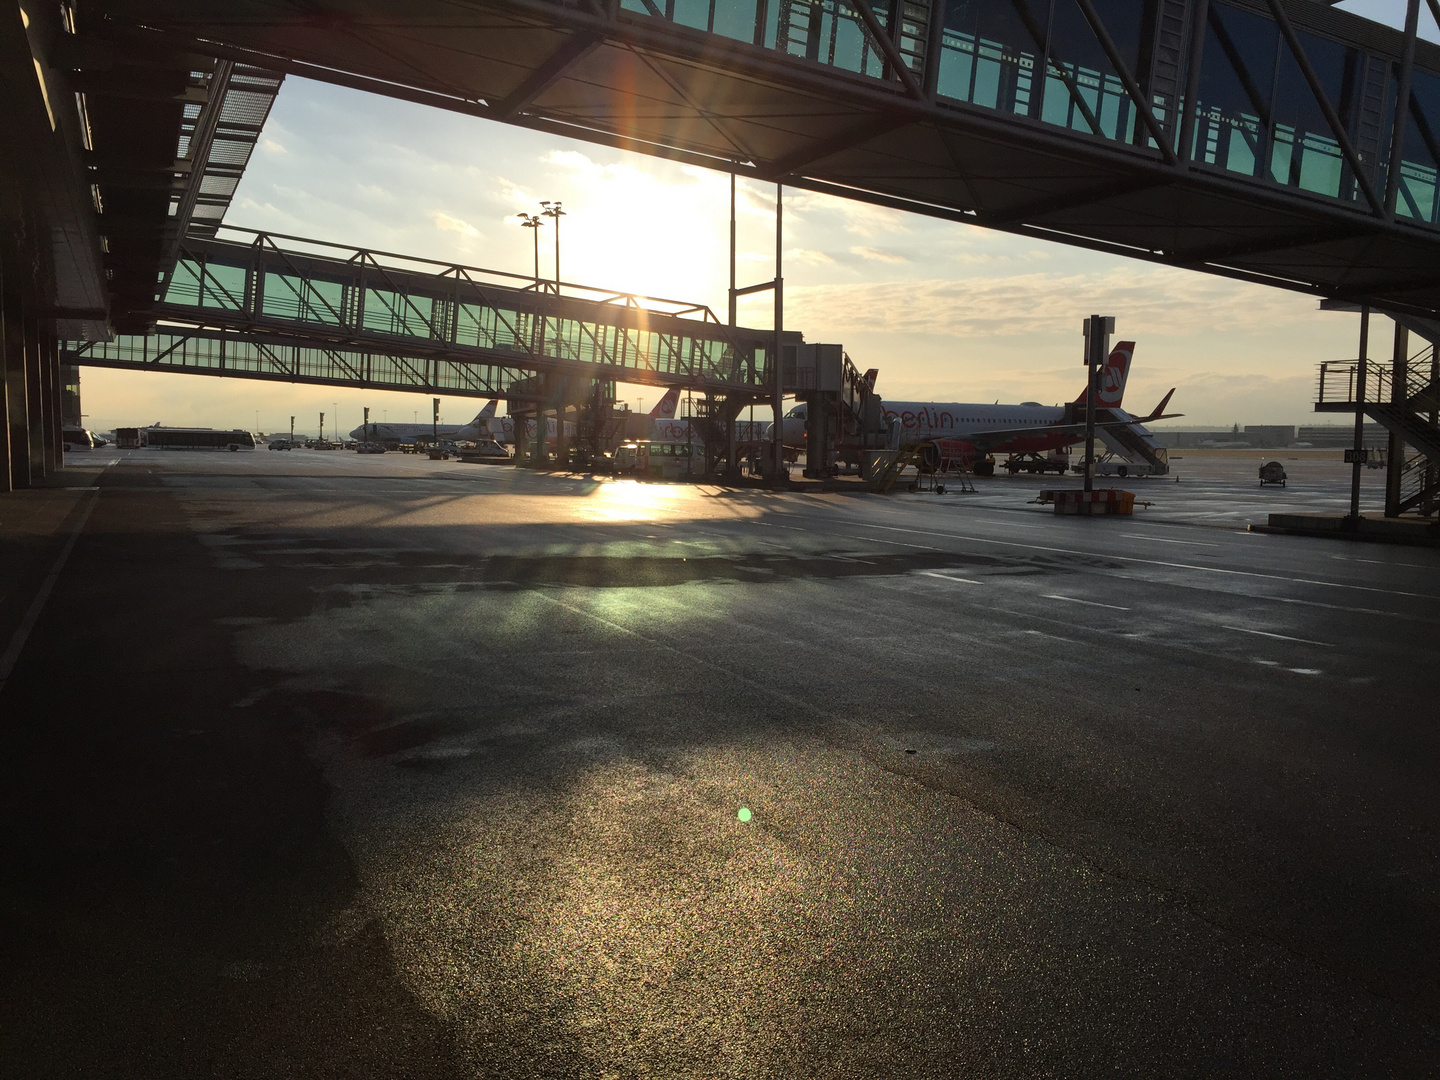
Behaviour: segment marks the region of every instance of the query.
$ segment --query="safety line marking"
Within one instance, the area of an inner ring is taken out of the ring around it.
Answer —
[[[961,577],[937,572],[927,571],[918,571],[919,576],[925,576],[954,582],[970,584],[983,584],[980,580]]]
[[[1143,539],[1149,541],[1194,546],[1222,547],[1217,543],[1179,540],[1143,534],[1120,533],[1121,536]]]
[[[1274,574],[1127,556],[1105,551],[1066,548],[930,530],[911,529],[867,523],[843,518],[831,518],[836,523],[877,530],[969,541],[975,543],[1014,547],[1023,549],[1075,555],[1148,565],[1198,571],[1206,573],[1280,581],[1290,584],[1307,584],[1428,600],[1440,600],[1438,595]]]
[[[1329,643],[1287,635],[1226,625],[1222,625],[1223,629],[1250,634],[1322,647],[1335,647],[1333,643]]]
[[[1057,594],[1043,594],[1044,598],[1060,600],[1084,605],[1123,611],[1130,611],[1132,608],[1116,605],[1108,604]]]
[[[97,495],[90,498],[79,518],[75,527],[52,568],[28,608],[5,653],[0,656],[0,691],[4,687],[46,603],[98,500]]]

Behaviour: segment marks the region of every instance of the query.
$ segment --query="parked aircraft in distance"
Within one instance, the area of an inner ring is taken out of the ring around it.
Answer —
[[[492,399],[467,425],[408,423],[377,423],[363,424],[350,432],[350,438],[361,441],[397,444],[412,444],[418,440],[426,440],[437,434],[441,437],[449,439],[472,439],[485,436],[475,434],[483,431],[485,421],[494,416],[497,402]]]
[[[461,433],[458,438],[489,437],[502,444],[514,444],[514,419],[508,415],[501,417],[494,416],[496,402],[492,401],[487,408],[489,412],[487,423],[481,426],[481,435]],[[680,388],[672,388],[660,399],[648,415],[654,427],[658,428],[661,423],[673,421],[679,403]],[[555,417],[548,417],[547,422],[547,440],[557,439],[557,423]],[[576,433],[576,424],[567,422],[566,433],[572,439]]]
[[[887,421],[900,423],[902,440],[907,443],[932,442],[940,453],[950,452],[979,460],[993,453],[1040,454],[1063,449],[1085,438],[1084,407],[1086,395],[1083,390],[1073,404],[1066,406],[1046,406],[1028,401],[1017,405],[896,401],[883,401],[882,408]],[[1108,357],[1097,388],[1097,436],[1123,438],[1115,428],[1136,428],[1142,424],[1179,415],[1163,413],[1174,392],[1173,388],[1149,415],[1138,419],[1120,408],[1136,344],[1132,340],[1118,343]],[[782,436],[786,447],[804,448],[807,405],[800,402],[783,419]],[[874,370],[865,375],[873,387]]]

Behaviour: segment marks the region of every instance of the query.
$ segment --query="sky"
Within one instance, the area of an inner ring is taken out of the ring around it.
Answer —
[[[1125,402],[1133,412],[1147,411],[1173,386],[1177,426],[1315,423],[1311,397],[1318,363],[1355,356],[1358,315],[1319,312],[1316,298],[788,189],[784,195],[785,325],[813,342],[840,342],[860,369],[879,368],[878,392],[886,399],[1057,403],[1073,399],[1083,387],[1081,321],[1092,312],[1115,314],[1117,339],[1138,342]],[[728,280],[729,179],[726,175],[296,78],[287,78],[227,216],[226,223],[524,274],[534,270],[532,236],[518,221],[545,199],[564,202],[560,255],[564,280],[706,304],[724,318]],[[378,420],[429,419],[430,397],[233,379],[84,368],[81,406],[91,429],[154,423],[282,431],[314,432],[322,410],[328,431],[358,427],[365,405]],[[774,274],[774,185],[740,182],[739,283],[766,281]],[[1403,22],[1404,0],[1341,5],[1390,24]],[[741,304],[740,322],[762,328],[772,324],[768,294]],[[442,397],[443,421],[464,423],[484,402]],[[541,233],[540,274],[554,274],[554,238],[548,223]],[[621,388],[632,408],[653,406],[659,391],[639,386]],[[1389,322],[1372,325],[1372,352],[1388,349]],[[1422,4],[1422,35],[1437,38]]]

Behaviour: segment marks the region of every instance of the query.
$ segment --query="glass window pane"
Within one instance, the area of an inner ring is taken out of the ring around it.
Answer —
[[[679,24],[702,30],[709,30],[710,0],[670,0],[671,7],[669,18]]]
[[[1263,145],[1268,141],[1271,96],[1280,46],[1279,31],[1272,21],[1254,13],[1211,2],[1202,69],[1194,158],[1236,172],[1254,176]]]
[[[1402,164],[1397,202],[1397,212],[1409,217],[1434,223],[1440,222],[1440,212],[1436,200],[1440,184],[1437,180],[1437,171],[1440,167],[1440,95],[1440,77],[1417,69],[1413,76],[1411,106],[1402,149]]]
[[[207,263],[204,269],[201,306],[237,311],[243,308],[247,275],[246,269],[241,266],[233,266],[217,263]]]
[[[756,0],[715,0],[713,16],[713,32],[742,41],[754,43],[756,22]]]

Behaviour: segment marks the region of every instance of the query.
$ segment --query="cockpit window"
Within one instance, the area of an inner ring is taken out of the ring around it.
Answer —
[[[802,419],[806,417],[806,405],[802,404],[794,407],[787,413],[785,414],[785,418],[795,418]]]

